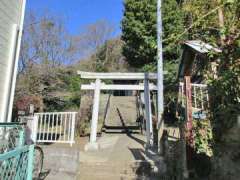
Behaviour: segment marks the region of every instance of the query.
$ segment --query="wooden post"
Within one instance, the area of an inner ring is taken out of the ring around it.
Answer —
[[[193,126],[192,121],[193,120],[192,113],[192,99],[191,80],[191,76],[184,76],[184,82],[183,87],[185,98],[185,114],[186,124],[181,125],[180,129],[181,137],[182,156],[182,169],[184,180],[185,178],[187,179],[189,175],[188,170],[188,163],[187,159],[191,158],[192,154],[191,156],[189,149],[189,146],[193,147],[193,134],[192,130]]]
[[[192,112],[192,98],[191,81],[191,77],[189,76],[185,76],[184,79],[185,94],[186,102],[186,125],[187,133],[186,137],[189,145],[192,146],[193,146],[193,134],[192,130],[193,126],[192,119],[193,121]]]
[[[182,172],[182,176],[184,179],[188,179],[189,178],[189,174],[187,166],[187,155],[186,146],[185,131],[184,123],[181,122],[180,127],[180,144],[181,148],[180,151],[182,155],[180,161]]]

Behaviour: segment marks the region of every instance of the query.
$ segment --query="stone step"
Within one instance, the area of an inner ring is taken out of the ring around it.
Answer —
[[[136,175],[121,174],[105,173],[98,173],[90,174],[86,172],[87,173],[81,174],[81,173],[79,174],[77,179],[82,180],[166,180],[164,179],[159,179],[159,177],[155,176],[143,176],[135,174]]]
[[[125,129],[102,129],[102,132],[111,134],[112,133],[127,133],[125,132],[136,134],[138,134],[142,131],[138,130],[130,130],[126,131]]]
[[[120,96],[121,97],[116,96],[112,96],[110,100],[110,103],[106,118],[105,123],[105,125],[110,126],[135,126],[136,124],[137,116],[136,97],[134,96],[126,96],[128,97]]]
[[[157,172],[153,171],[155,170],[155,165],[150,163],[147,161],[138,161],[136,162],[127,162],[113,163],[108,162],[90,163],[80,163],[80,169],[79,173],[83,175],[90,171],[95,173],[94,174],[94,175],[105,176],[109,175],[111,176],[112,175],[120,177],[131,178],[133,179],[137,177],[145,177],[156,176]]]
[[[77,173],[70,173],[64,172],[54,171],[52,170],[47,176],[42,179],[47,180],[75,180],[79,179],[77,177]]]
[[[124,127],[120,126],[105,126],[102,128],[102,132],[109,133],[127,133],[125,132],[134,133],[140,133],[141,131],[139,126],[128,126]]]
[[[151,176],[145,176],[137,175],[137,174],[133,176],[121,174],[106,173],[90,174],[87,172],[84,174],[79,174],[77,178],[77,180],[173,180],[177,179],[174,177],[170,177],[166,175],[158,176],[153,175]]]
[[[80,153],[78,149],[77,148],[73,148],[65,147],[67,148],[61,147],[62,148],[49,146],[42,146],[42,148],[44,152],[44,158],[43,169],[48,170],[49,170],[52,172],[56,171],[57,172],[63,172],[71,174],[76,174],[78,170],[79,166],[79,161]]]
[[[152,170],[153,169],[147,169],[149,168],[143,166],[136,169],[132,171],[129,169],[133,168],[131,166],[130,168],[126,166],[125,168],[119,166],[117,170],[116,168],[118,167],[110,167],[105,166],[101,168],[99,166],[98,168],[94,166],[85,166],[81,168],[80,169],[78,176],[79,178],[77,179],[90,180],[100,179],[109,180],[171,180],[164,178],[167,176],[163,175],[160,175]],[[90,173],[90,172],[94,172],[95,173]],[[121,170],[122,168],[122,172]]]

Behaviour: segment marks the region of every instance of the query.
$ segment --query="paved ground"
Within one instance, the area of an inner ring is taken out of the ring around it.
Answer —
[[[100,162],[109,161],[125,161],[142,160],[140,159],[136,159],[134,156],[133,151],[136,150],[140,151],[144,151],[145,137],[141,135],[137,134],[128,135],[124,134],[105,134],[100,138],[99,138],[98,142],[100,145],[100,150],[96,152],[82,152],[82,156],[80,157],[80,161],[83,162],[89,162],[89,159],[93,158],[95,162],[100,161]]]
[[[54,144],[47,146],[43,146],[45,155],[44,168],[50,170],[50,172],[46,178],[48,180],[69,180],[73,179],[80,180],[108,180],[149,179],[153,180],[159,177],[156,172],[162,173],[166,171],[166,168],[162,158],[151,151],[145,151],[145,136],[140,134],[118,133],[114,130],[115,133],[107,134],[103,134],[98,140],[100,147],[100,151],[90,152],[84,152],[84,145],[88,142],[88,138],[80,138],[76,139],[76,142],[71,149],[69,145]],[[136,126],[137,113],[136,104],[136,96],[124,97],[112,96],[110,100],[110,106],[105,123],[106,126],[128,128],[128,126]]]
[[[101,148],[99,151],[91,152],[84,152],[82,146],[87,142],[87,138],[82,138],[73,147],[65,146],[67,145],[56,145],[44,146],[45,158],[44,170],[50,170],[50,172],[45,179],[50,180],[57,180],[61,179],[68,180],[74,179],[87,180],[96,180],[101,179],[105,180],[132,179],[154,179],[156,178],[154,173],[157,169],[153,167],[159,167],[160,171],[164,172],[166,169],[162,159],[158,156],[152,155],[149,153],[145,153],[145,136],[138,134],[105,134],[100,138],[98,140]]]

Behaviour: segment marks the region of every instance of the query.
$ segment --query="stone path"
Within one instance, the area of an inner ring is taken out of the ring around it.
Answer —
[[[136,100],[136,96],[111,96],[110,101],[109,107],[106,118],[105,125],[108,126],[124,126],[122,125],[129,126],[136,126],[137,114]]]

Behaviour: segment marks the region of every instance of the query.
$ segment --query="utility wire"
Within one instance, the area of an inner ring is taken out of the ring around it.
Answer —
[[[201,21],[205,18],[213,13],[224,6],[226,4],[221,4],[223,5],[220,5],[210,11],[209,12],[198,19],[186,29],[180,34],[177,36],[168,38],[163,40],[163,43],[171,40],[174,40],[171,44],[167,46],[167,48],[173,46],[171,45],[176,45],[176,42],[191,29]]]

